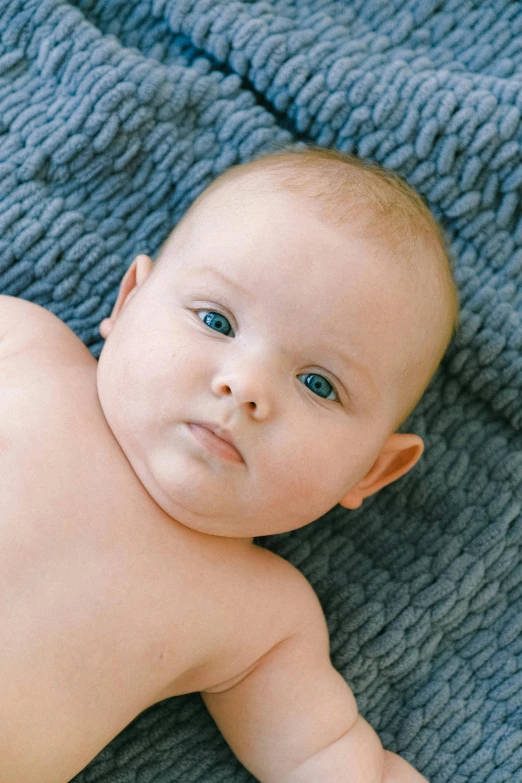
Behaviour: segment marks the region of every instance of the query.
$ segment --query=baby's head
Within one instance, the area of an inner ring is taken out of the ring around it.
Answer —
[[[244,538],[281,532],[304,526],[338,504],[357,509],[364,499],[411,470],[423,452],[423,441],[416,435],[395,432],[417,404],[442,359],[458,322],[458,299],[441,232],[423,201],[397,175],[338,152],[310,146],[302,151],[282,151],[227,170],[199,196],[164,243],[154,265],[148,256],[139,255],[125,273],[111,317],[102,321],[101,332],[106,341],[98,365],[98,393],[107,421],[142,484],[160,507],[179,522],[204,533]],[[213,423],[228,430],[242,459],[231,461],[212,453],[195,437],[191,422]]]

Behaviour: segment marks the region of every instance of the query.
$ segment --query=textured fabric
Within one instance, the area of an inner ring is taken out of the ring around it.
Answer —
[[[98,358],[102,344],[97,324],[110,313],[121,277],[137,253],[153,255],[197,195],[225,168],[290,143],[308,142],[357,153],[397,170],[424,196],[451,239],[461,300],[461,325],[432,383],[401,432],[415,432],[425,439],[426,453],[411,472],[352,511],[338,507],[308,527],[261,542],[299,567],[316,589],[329,623],[333,663],[352,686],[361,711],[387,746],[413,763],[433,783],[522,783],[522,233],[522,8],[518,2],[454,0],[78,0],[0,0],[0,291],[38,302],[62,318]],[[228,783],[253,780],[226,746],[197,693],[162,702],[136,718],[74,781],[78,783]]]

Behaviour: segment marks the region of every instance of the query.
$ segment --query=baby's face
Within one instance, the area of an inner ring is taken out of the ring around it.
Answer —
[[[382,263],[382,251],[346,228],[336,229],[319,221],[308,206],[290,196],[261,186],[249,191],[243,185],[214,193],[185,225],[163,261],[127,301],[105,343],[98,365],[98,393],[107,421],[142,484],[162,510],[185,525],[208,534],[245,538],[296,529],[323,515],[368,473],[390,433],[402,393],[395,382],[399,357],[410,332],[407,302],[393,265]],[[216,423],[230,432],[241,459],[228,459],[207,449],[189,423]]]

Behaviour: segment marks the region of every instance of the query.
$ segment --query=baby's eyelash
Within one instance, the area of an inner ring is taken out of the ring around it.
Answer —
[[[335,400],[329,400],[330,401],[340,403],[341,401],[339,394],[334,384],[325,376],[320,373],[310,372],[308,373],[300,374],[296,377],[305,378],[308,382],[308,379],[314,376],[321,378],[327,382],[332,389],[335,394],[336,398]],[[321,395],[315,394],[322,399],[330,399],[327,397],[321,397]],[[310,387],[307,383],[303,384],[312,391],[311,386]]]
[[[202,308],[202,309],[195,310],[196,314],[201,313],[205,313],[208,315],[216,315],[220,316],[230,323],[230,319],[225,314],[220,311],[216,309],[210,309]],[[205,317],[204,319],[199,319],[207,326],[214,331],[218,331],[212,328]],[[227,334],[226,336],[231,336]]]

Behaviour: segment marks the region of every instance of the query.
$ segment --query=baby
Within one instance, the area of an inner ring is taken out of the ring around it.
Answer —
[[[164,699],[197,690],[238,759],[262,783],[413,783],[425,780],[409,763],[383,748],[377,734],[359,713],[351,690],[330,662],[327,626],[318,599],[306,579],[287,561],[253,543],[253,537],[293,530],[316,520],[338,503],[350,509],[412,469],[425,448],[420,436],[395,432],[416,405],[439,364],[457,323],[458,301],[440,231],[421,199],[397,176],[340,153],[311,147],[301,152],[274,153],[228,170],[198,197],[162,247],[155,263],[139,254],[125,273],[113,311],[99,326],[105,342],[98,363],[74,333],[51,312],[21,299],[0,295],[0,481],[3,505],[0,544],[2,641],[0,647],[0,783],[66,783],[143,710]]]

